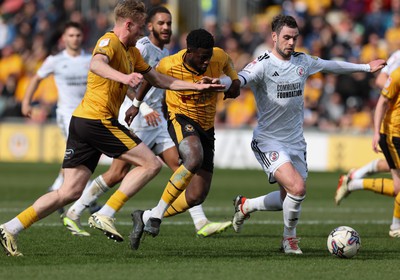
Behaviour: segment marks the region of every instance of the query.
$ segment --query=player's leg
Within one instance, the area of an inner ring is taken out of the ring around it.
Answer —
[[[281,166],[275,171],[274,176],[280,185],[285,189],[287,193],[282,206],[283,212],[284,228],[282,244],[282,248],[285,253],[302,254],[302,252],[298,246],[298,241],[296,229],[301,213],[301,204],[305,197],[305,184],[304,179],[296,169],[291,162],[287,162]]]
[[[165,188],[161,198],[157,206],[152,209],[151,217],[146,223],[144,230],[146,232],[153,236],[158,235],[161,220],[169,206],[173,203],[186,188],[189,184],[194,175],[201,167],[203,163],[204,155],[203,145],[200,135],[207,133],[198,125],[185,118],[177,116],[176,119],[169,122],[169,133],[178,148],[178,150],[182,163],[174,172],[170,178]],[[208,133],[214,135],[213,129],[210,129]]]
[[[335,195],[335,202],[338,206],[342,200],[349,195],[352,191],[365,189],[390,196],[394,196],[394,185],[392,180],[384,179],[358,179],[356,178],[371,173],[389,171],[396,168],[395,162],[399,158],[397,154],[391,154],[391,151],[396,151],[395,143],[393,143],[391,136],[386,136],[385,134],[381,134],[379,145],[385,157],[385,159],[374,160],[363,167],[360,172],[356,171],[355,174],[343,175],[340,177]]]
[[[166,186],[159,202],[152,210],[151,217],[146,223],[144,230],[153,236],[158,235],[159,230],[159,226],[164,215],[164,214],[169,207],[179,196],[186,188],[189,184],[195,173],[201,165],[203,158],[203,151],[199,137],[194,135],[183,138],[179,145],[179,149],[183,162],[170,178]]]
[[[57,109],[56,114],[56,122],[61,131],[62,135],[63,135],[65,140],[67,139],[68,135],[68,130],[71,117],[71,114],[66,114]],[[48,189],[48,191],[52,191],[56,190],[60,188],[63,182],[64,178],[64,174],[63,169],[60,169],[58,175],[52,184]],[[61,216],[64,212],[64,208],[61,208],[57,210]]]
[[[375,159],[370,162],[359,168],[353,169],[350,170],[347,175],[350,181],[351,180],[356,179],[360,179],[373,174],[384,172],[390,172],[390,169],[386,160],[384,159]]]
[[[282,210],[282,206],[286,193],[281,194],[281,191],[274,191],[264,195],[251,199],[241,195],[235,197],[233,202],[234,208],[234,213],[232,221],[233,228],[235,232],[239,233],[244,225],[244,221],[250,218],[250,214],[255,211],[273,211]],[[291,160],[285,153],[282,156],[276,157],[276,152],[262,152],[257,141],[252,141],[252,149],[257,160],[260,164],[268,178],[270,184],[276,183],[273,173],[278,167]],[[268,150],[278,150],[274,148],[268,148]],[[269,159],[275,159],[273,160],[267,160]]]
[[[201,204],[188,209],[194,224],[198,235],[206,237],[218,233],[223,232],[226,228],[230,226],[230,222],[220,223],[211,223],[207,218],[205,214]],[[159,154],[157,150],[152,149],[154,152],[160,156],[160,157],[171,170],[175,171],[179,166],[179,155],[175,145],[166,130],[164,136],[165,140],[159,139],[157,144],[155,148],[161,147],[161,151]],[[186,200],[186,190],[179,195],[179,196],[165,212],[164,217],[170,216],[170,213],[175,213],[173,215],[183,211],[186,209],[188,204]],[[190,188],[193,183],[195,176],[194,177],[187,188]],[[161,132],[159,136],[162,136]]]
[[[90,234],[84,230],[80,223],[80,218],[84,210],[94,204],[100,196],[107,192],[111,188],[117,184],[122,181],[123,177],[128,173],[130,168],[130,164],[118,159],[114,159],[108,170],[103,174],[94,179],[90,185],[91,186],[86,187],[82,195],[68,210],[63,218],[63,224],[70,230],[73,235],[82,236],[89,236]]]
[[[114,216],[123,206],[127,201],[147,184],[152,178],[158,174],[162,166],[160,162],[149,148],[143,143],[140,144],[121,155],[118,159],[123,160],[136,167],[127,173],[117,191],[111,196],[103,207],[89,218],[89,225],[101,230],[111,239],[118,241],[118,242],[123,241],[122,235],[118,233],[114,225]]]
[[[30,227],[34,223],[39,220],[44,218],[58,209],[77,199],[81,195],[84,188],[92,173],[87,167],[81,165],[75,168],[69,168],[65,169],[65,177],[62,185],[58,190],[46,193],[35,201],[32,206],[29,207],[23,211],[14,218],[0,226],[0,241],[5,250],[8,255],[17,256],[22,255],[17,248],[16,239],[19,232]]]
[[[344,198],[345,198],[351,193],[355,191],[366,190],[372,191],[376,193],[388,196],[395,196],[394,184],[392,179],[386,178],[372,178],[356,179],[350,180],[348,176],[342,175],[339,179],[338,186],[335,195],[335,202],[338,206]]]

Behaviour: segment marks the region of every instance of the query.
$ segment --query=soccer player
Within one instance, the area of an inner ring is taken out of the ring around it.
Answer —
[[[178,159],[179,155],[174,143],[168,133],[166,120],[163,113],[164,90],[153,87],[141,104],[139,108],[139,116],[133,120],[130,126],[139,138],[174,171],[179,167]],[[85,190],[81,197],[70,207],[63,219],[66,226],[74,235],[88,236],[91,235],[80,226],[80,216],[85,208],[93,203],[104,193],[121,181],[128,172],[131,167],[129,163],[118,159],[114,159],[108,171],[98,177],[94,180],[89,188]],[[150,34],[137,41],[136,46],[140,51],[144,59],[150,66],[155,67],[162,58],[168,56],[170,52],[163,46],[169,43],[172,33],[171,29],[172,21],[170,11],[163,6],[159,6],[150,10],[147,19],[147,27]],[[192,217],[198,236],[208,237],[214,234],[219,233],[231,226],[231,221],[224,222],[220,223],[208,221],[201,205],[188,209]],[[124,123],[125,113],[130,107],[135,96],[131,96],[126,96],[119,113],[119,123]],[[103,215],[103,210],[101,210],[93,216]]]
[[[162,88],[169,88],[174,90],[213,91],[223,89],[224,85],[212,84],[198,84],[186,82],[158,73],[144,61],[135,45],[138,38],[142,33],[146,16],[144,3],[135,0],[124,0],[118,2],[114,10],[115,22],[113,30],[103,35],[98,41],[93,51],[85,96],[73,113],[70,123],[65,155],[63,163],[64,173],[64,180],[62,185],[58,190],[46,193],[39,198],[29,207],[12,219],[5,223],[0,225],[0,242],[9,256],[22,256],[17,247],[17,235],[37,221],[44,218],[58,209],[79,198],[85,186],[97,165],[101,154],[126,161],[135,166],[124,178],[119,189],[111,196],[106,206],[112,211],[118,211],[128,199],[136,193],[160,171],[161,163],[146,145],[134,134],[118,122],[118,111],[125,97],[128,87],[135,88],[143,81],[143,77],[153,85]],[[114,228],[113,219],[97,216],[96,223],[106,224],[110,228]],[[139,107],[141,102],[134,100],[132,106]]]
[[[335,201],[336,205],[339,205],[343,199],[347,197],[351,192],[361,190],[368,190],[389,196],[394,196],[394,187],[393,180],[387,179],[381,181],[381,178],[363,179],[364,177],[375,174],[375,173],[390,172],[390,168],[386,159],[375,159],[361,167],[352,169],[345,175],[340,176],[335,196]],[[384,88],[390,74],[400,66],[400,49],[390,56],[385,67],[381,71],[377,77],[375,82],[380,89]]]
[[[373,150],[377,153],[382,151],[389,165],[393,181],[394,187],[392,196],[395,196],[394,209],[392,223],[390,227],[389,235],[392,237],[400,237],[400,158],[399,154],[400,148],[400,118],[399,114],[400,104],[400,68],[397,68],[390,76],[383,89],[376,105],[374,116],[374,134],[372,144]],[[380,192],[384,192],[383,188]]]
[[[306,144],[303,133],[304,109],[304,87],[308,76],[320,71],[336,73],[350,73],[358,71],[373,72],[380,70],[385,64],[384,60],[373,61],[368,64],[356,64],[345,62],[324,60],[303,53],[295,52],[296,42],[299,36],[299,29],[293,16],[279,15],[272,20],[272,33],[273,47],[272,51],[267,51],[249,64],[238,74],[242,86],[249,85],[254,93],[258,110],[258,124],[254,131],[251,146],[256,157],[268,177],[270,183],[278,183],[280,190],[271,192],[266,195],[250,199],[239,194],[234,200],[234,206],[233,227],[236,232],[240,232],[244,222],[255,211],[275,211],[282,210],[284,224],[281,248],[285,254],[303,254],[298,245],[299,241],[296,231],[301,211],[301,204],[306,195],[306,179],[308,173],[306,159]]]
[[[168,125],[169,132],[176,145],[182,162],[172,175],[164,190],[158,205],[150,210],[137,210],[132,213],[134,225],[133,231],[130,236],[131,249],[138,250],[143,231],[153,236],[158,235],[161,221],[164,216],[171,216],[181,213],[194,206],[202,203],[207,196],[211,183],[213,172],[214,142],[214,122],[216,110],[217,92],[200,93],[196,91],[179,92],[174,90],[166,90],[166,102],[169,116]],[[240,84],[229,55],[221,49],[214,47],[214,37],[204,29],[198,29],[190,32],[186,38],[187,48],[180,51],[174,55],[163,58],[157,67],[157,71],[190,82],[199,82],[207,76],[211,78],[217,78],[224,74],[230,77],[233,82],[225,94],[225,98],[236,98],[240,92]],[[126,119],[129,123],[130,117],[137,115],[137,108],[131,107],[126,113]],[[144,90],[140,89],[137,95],[137,100],[142,100],[145,94]]]
[[[56,85],[58,92],[58,97],[56,113],[57,123],[65,139],[67,139],[69,123],[73,112],[83,98],[85,92],[91,56],[82,49],[83,33],[82,27],[77,22],[67,22],[64,27],[62,39],[65,45],[65,49],[56,55],[51,55],[47,57],[42,65],[32,79],[28,86],[22,102],[22,113],[24,116],[31,117],[32,111],[31,100],[42,79],[52,74],[54,75]],[[63,172],[61,168],[58,176],[48,190],[51,191],[59,189],[63,181]],[[91,209],[96,211],[96,205],[91,204]],[[59,208],[60,214],[63,214],[64,210]]]

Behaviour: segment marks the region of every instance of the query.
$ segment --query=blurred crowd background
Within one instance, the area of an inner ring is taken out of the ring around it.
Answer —
[[[290,14],[297,19],[302,34],[298,41],[297,50],[326,59],[333,59],[361,63],[365,63],[378,58],[387,59],[395,50],[400,49],[400,0],[295,0],[291,1],[235,0],[175,0],[145,1],[148,8],[158,5],[165,5],[171,9],[173,16],[174,34],[172,42],[167,46],[172,54],[185,47],[184,43],[188,30],[203,27],[215,35],[216,45],[226,50],[232,58],[237,70],[241,70],[246,64],[271,47],[270,21],[278,13]],[[63,23],[69,20],[80,22],[83,26],[85,33],[84,48],[90,52],[95,45],[98,38],[113,26],[112,11],[116,0],[0,0],[0,121],[26,120],[21,115],[20,104],[30,79],[47,56],[58,52],[64,47],[59,40]],[[372,131],[372,114],[381,90],[375,86],[376,74],[360,73],[349,75],[335,75],[318,73],[309,78],[305,90],[305,128],[328,132],[368,133]],[[254,99],[250,89],[243,89],[240,97],[234,100],[219,101],[216,125],[237,128],[247,128],[255,125],[257,112]],[[45,122],[54,121],[57,92],[53,79],[50,77],[43,80],[34,97],[35,112],[30,122]]]

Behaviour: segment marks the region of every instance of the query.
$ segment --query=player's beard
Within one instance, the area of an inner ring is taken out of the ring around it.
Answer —
[[[286,52],[278,47],[277,45],[276,48],[277,53],[278,53],[285,59],[290,59],[291,56],[293,52],[294,51]]]
[[[172,32],[169,32],[169,35],[167,39],[162,39],[160,35],[160,32],[158,32],[154,30],[153,31],[153,35],[155,39],[163,44],[169,44],[171,37]]]

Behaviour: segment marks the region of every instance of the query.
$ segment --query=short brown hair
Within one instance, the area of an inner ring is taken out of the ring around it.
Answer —
[[[272,26],[272,31],[277,33],[278,35],[285,25],[291,28],[298,28],[297,22],[296,21],[293,17],[288,15],[284,15],[280,14],[273,18],[271,26]]]
[[[146,18],[146,9],[144,3],[136,0],[119,0],[114,10],[115,21],[117,22],[120,19],[130,19],[134,21],[139,20],[143,20],[143,22]]]

